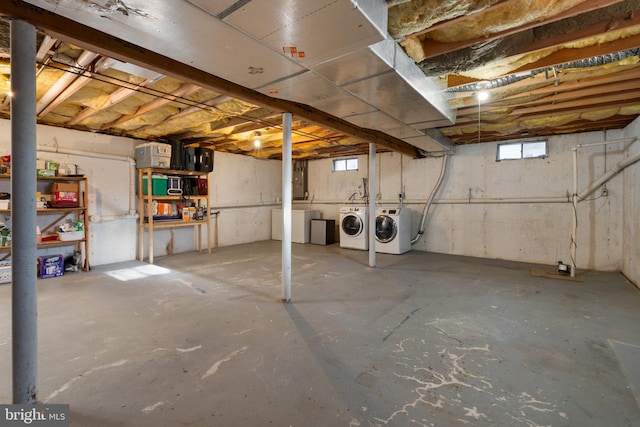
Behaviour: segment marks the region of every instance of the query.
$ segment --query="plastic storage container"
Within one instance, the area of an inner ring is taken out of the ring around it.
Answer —
[[[59,232],[57,233],[59,241],[73,241],[80,240],[84,239],[84,230],[78,230],[80,231]]]
[[[12,270],[11,263],[7,262],[1,262],[0,265],[0,284],[9,283],[11,283],[12,279]]]
[[[145,143],[136,146],[136,168],[169,168],[171,160],[171,145],[163,143],[153,142]]]
[[[164,175],[152,175],[152,195],[167,195],[167,185],[168,177]],[[143,195],[148,195],[148,178],[145,174],[142,178],[143,182]]]

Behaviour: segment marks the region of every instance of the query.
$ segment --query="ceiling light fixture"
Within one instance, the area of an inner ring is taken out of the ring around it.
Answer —
[[[261,144],[261,133],[259,132],[255,132],[254,135],[253,140],[253,144],[255,148],[260,148]]]

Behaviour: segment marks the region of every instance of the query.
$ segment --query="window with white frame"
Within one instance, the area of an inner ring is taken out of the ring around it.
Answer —
[[[496,159],[497,161],[533,158],[546,158],[548,154],[547,141],[522,142],[498,144]]]
[[[358,158],[350,158],[348,159],[334,159],[332,162],[332,172],[343,171],[358,171]]]

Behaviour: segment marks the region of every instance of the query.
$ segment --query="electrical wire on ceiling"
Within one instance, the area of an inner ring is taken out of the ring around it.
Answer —
[[[498,88],[512,84],[539,74],[545,73],[549,79],[549,73],[555,73],[557,69],[586,68],[600,66],[620,61],[627,58],[635,56],[640,56],[640,48],[635,48],[622,51],[569,62],[557,65],[500,77],[490,80],[463,85],[446,89],[446,92],[454,93],[463,92],[474,92],[485,88],[485,90]]]
[[[128,82],[128,81],[115,77],[104,75],[86,68],[65,64],[65,69],[47,62],[37,64],[45,68],[52,68],[61,71],[73,74],[119,87],[129,89],[136,92],[171,101],[185,106],[199,108],[205,111],[210,111],[214,107],[180,96]],[[240,114],[233,116],[264,127],[270,127],[283,130],[281,122],[272,122],[267,120]],[[332,144],[338,136],[328,137],[319,136],[315,134],[294,129],[291,133],[301,136],[310,138],[313,140],[321,140]]]

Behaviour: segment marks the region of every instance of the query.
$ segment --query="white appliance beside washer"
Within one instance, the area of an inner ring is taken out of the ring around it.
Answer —
[[[340,247],[353,249],[368,250],[368,206],[344,206],[340,208]]]
[[[411,210],[404,208],[384,208],[376,208],[376,252],[391,254],[402,254],[411,250]]]
[[[311,210],[291,209],[291,241],[294,243],[310,243],[310,237],[311,219],[322,219],[322,212],[318,210]],[[273,240],[283,240],[283,210],[279,208],[274,208],[272,211],[272,218],[271,231]]]

